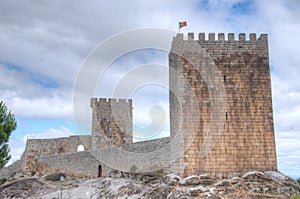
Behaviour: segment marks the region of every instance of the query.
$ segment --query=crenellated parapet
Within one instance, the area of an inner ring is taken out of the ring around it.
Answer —
[[[219,34],[211,33],[206,34],[204,33],[198,33],[198,39],[196,39],[194,33],[188,33],[186,38],[183,33],[179,33],[173,38],[172,45],[172,52],[179,55],[184,57],[186,53],[187,54],[195,53],[206,54],[216,61],[221,59],[225,61],[222,57],[226,54],[228,64],[233,64],[239,60],[232,57],[240,56],[241,54],[246,55],[252,55],[253,58],[263,57],[265,60],[265,62],[268,62],[268,34],[261,34],[257,37],[256,33],[251,33],[247,35],[245,33],[241,33],[237,35],[233,33],[229,33],[226,35],[223,33],[217,33]],[[268,63],[262,66],[268,66]]]
[[[216,34],[214,33],[208,33],[208,39],[206,39],[206,37],[205,33],[199,33],[198,36],[198,40],[196,41],[203,42],[267,42],[268,40],[268,35],[266,34],[261,34],[257,39],[256,33],[250,33],[249,35],[249,39],[246,39],[246,34],[244,33],[239,33],[237,38],[236,40],[235,37],[234,33],[228,33],[226,38],[224,33],[218,33],[216,39]],[[182,33],[178,33],[174,39],[174,41],[193,41],[195,40],[194,33],[188,33],[188,35],[187,39],[184,39],[184,34]]]
[[[110,105],[113,104],[129,104],[126,106],[132,107],[132,99],[128,99],[114,98],[91,98],[90,101],[90,105],[93,109],[94,108],[98,106],[100,106],[104,104]]]

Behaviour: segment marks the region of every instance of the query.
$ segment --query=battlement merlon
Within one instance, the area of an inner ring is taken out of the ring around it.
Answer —
[[[244,33],[240,33],[238,36],[238,40],[235,40],[235,38],[234,33],[228,33],[228,36],[226,41],[225,38],[225,34],[223,33],[218,33],[218,37],[216,41],[215,33],[209,33],[208,36],[208,40],[205,39],[205,33],[199,33],[198,36],[198,40],[196,41],[203,42],[264,42],[268,43],[268,35],[266,34],[261,34],[258,39],[256,36],[256,33],[250,33],[249,36],[249,40],[246,40],[246,34]],[[179,33],[173,38],[173,42],[174,41],[194,41],[194,33],[188,33],[188,38],[189,39],[185,40],[183,36],[184,36],[183,33]]]
[[[104,105],[104,104],[109,105],[118,103],[123,104],[128,104],[128,106],[132,108],[132,99],[113,98],[91,98],[90,101],[90,106],[93,108],[97,107],[95,106],[100,106],[101,104]]]

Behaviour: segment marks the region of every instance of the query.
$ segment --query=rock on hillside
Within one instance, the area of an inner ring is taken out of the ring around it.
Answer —
[[[21,179],[6,183],[1,186],[0,187],[0,198],[26,198],[26,197],[34,194],[38,191],[46,188],[44,183],[38,180],[38,178],[34,177],[30,177],[32,178],[25,178]]]
[[[63,198],[81,199],[90,198],[94,199],[99,198],[191,198],[292,198],[300,195],[300,187],[298,183],[290,178],[278,172],[264,172],[252,171],[226,179],[218,180],[208,175],[196,175],[183,178],[173,174],[162,175],[158,173],[154,173],[132,174],[115,171],[107,178],[87,179],[73,179],[67,176],[64,182]],[[58,198],[60,193],[60,182],[48,180],[42,177],[33,179],[34,186],[25,186],[19,182],[8,182],[0,187],[1,193],[0,197],[17,198],[27,197],[32,199],[39,198],[49,199]]]

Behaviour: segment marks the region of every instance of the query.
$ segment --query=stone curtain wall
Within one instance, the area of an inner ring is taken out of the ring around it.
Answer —
[[[91,100],[91,107],[93,108],[92,119],[92,149],[104,148],[115,145],[127,144],[132,143],[133,120],[132,119],[132,99],[110,99],[102,98],[98,99],[93,97]]]
[[[160,169],[169,170],[170,166],[169,164],[170,160],[170,138],[163,138],[159,139],[141,142],[140,142],[119,146],[115,146],[89,151],[85,151],[67,154],[51,155],[37,158],[36,171],[44,173],[50,172],[54,170],[58,170],[66,172],[69,176],[84,177],[89,177],[93,178],[98,177],[98,169],[100,164],[102,168],[102,175],[105,176],[113,169],[115,169],[126,172],[130,172],[130,167],[134,164],[138,167],[137,172],[143,172],[159,170]]]
[[[143,153],[152,152],[156,150],[158,150],[170,144],[170,139],[169,137],[165,137],[163,138],[157,139],[145,141],[137,142],[131,144],[123,145],[121,147],[122,150],[134,153]]]
[[[44,157],[39,157],[38,160],[38,167],[37,171],[43,173],[47,173],[56,170],[60,171],[64,171],[67,175],[77,177],[85,177],[94,178],[98,177],[98,168],[101,163],[96,159],[94,157],[89,151],[83,151],[79,152],[67,154],[53,155],[52,155]],[[103,175],[108,173],[111,170],[103,166],[102,167],[103,172],[102,170]]]
[[[170,138],[163,138],[159,139],[153,140],[148,141],[138,142],[117,147],[111,147],[90,151],[93,155],[101,160],[106,166],[111,167],[118,170],[128,172],[130,171],[130,167],[134,164],[138,167],[137,172],[143,172],[159,170],[160,169],[169,170],[170,166]]]
[[[22,165],[22,169],[32,171],[36,171],[37,168],[38,158],[43,156],[54,155],[76,152],[79,145],[83,145],[85,149],[85,150],[89,150],[91,147],[90,139],[91,141],[91,136],[86,135],[86,136],[82,135],[80,136],[72,136],[63,138],[47,139],[28,139],[26,145],[25,151],[21,158]]]
[[[239,34],[239,40],[235,40],[233,34],[228,34],[228,41],[222,33],[218,35],[218,40],[215,40],[215,34],[209,34],[209,40],[205,39],[204,33],[199,33],[199,40],[194,40],[194,34],[188,33],[188,40],[183,40],[183,34],[177,34],[172,43],[172,51],[169,55],[170,68],[176,70],[176,74],[170,72],[170,87],[176,94],[170,93],[171,137],[175,137],[183,133],[183,141],[173,140],[172,148],[180,150],[184,154],[172,167],[173,171],[184,176],[202,173],[213,173],[223,176],[231,175],[231,173],[252,170],[277,170],[275,143],[273,124],[273,119],[269,62],[267,34],[263,34],[257,39],[255,34],[250,34],[250,40],[245,40],[245,34]],[[191,114],[198,106],[200,114],[197,116]],[[195,95],[198,102],[192,101],[191,93]],[[220,97],[219,92],[224,89],[225,97]],[[218,110],[219,114],[214,115],[214,110]],[[217,66],[214,72],[212,66]]]

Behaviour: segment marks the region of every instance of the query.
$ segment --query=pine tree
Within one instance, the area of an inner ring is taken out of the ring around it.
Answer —
[[[9,153],[10,149],[9,151],[8,141],[12,131],[16,129],[17,123],[14,116],[10,111],[8,112],[5,104],[2,100],[0,103],[0,169],[4,167],[11,157]]]

